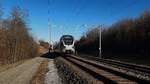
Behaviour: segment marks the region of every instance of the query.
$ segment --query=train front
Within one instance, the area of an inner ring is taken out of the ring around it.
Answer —
[[[74,40],[73,36],[69,35],[64,35],[63,37],[62,35],[61,42],[61,51],[64,53],[70,54],[74,54],[75,53]]]

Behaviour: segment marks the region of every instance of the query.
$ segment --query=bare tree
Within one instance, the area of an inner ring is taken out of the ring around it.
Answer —
[[[24,13],[20,8],[16,7],[15,6],[12,10],[11,15],[8,19],[2,19],[0,20],[2,25],[0,29],[0,52],[1,50],[0,55],[0,62],[4,64],[9,63],[13,63],[20,60],[31,58],[37,56],[38,52],[38,47],[37,47],[38,45],[37,44],[29,33],[29,32],[28,28],[29,29],[27,25],[27,15],[25,14]]]

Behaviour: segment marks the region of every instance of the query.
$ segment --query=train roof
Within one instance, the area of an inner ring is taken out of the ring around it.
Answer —
[[[70,37],[74,39],[75,38],[71,35],[63,35],[60,40],[61,40],[66,37]]]

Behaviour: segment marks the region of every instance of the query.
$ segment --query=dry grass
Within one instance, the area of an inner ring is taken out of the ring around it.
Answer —
[[[38,51],[40,55],[40,56],[47,52],[49,50],[41,46],[38,47]]]
[[[48,62],[50,61],[46,60],[42,62],[39,67],[38,70],[35,75],[31,81],[31,84],[44,84],[44,81],[45,75],[48,71]]]
[[[22,60],[12,64],[0,65],[0,72],[2,72],[12,68],[17,66],[27,61],[28,60],[30,59],[24,59],[26,60]]]

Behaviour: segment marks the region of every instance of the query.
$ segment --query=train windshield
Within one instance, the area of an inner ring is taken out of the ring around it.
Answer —
[[[73,38],[71,37],[66,37],[62,40],[64,40],[65,45],[72,45],[73,43]]]

